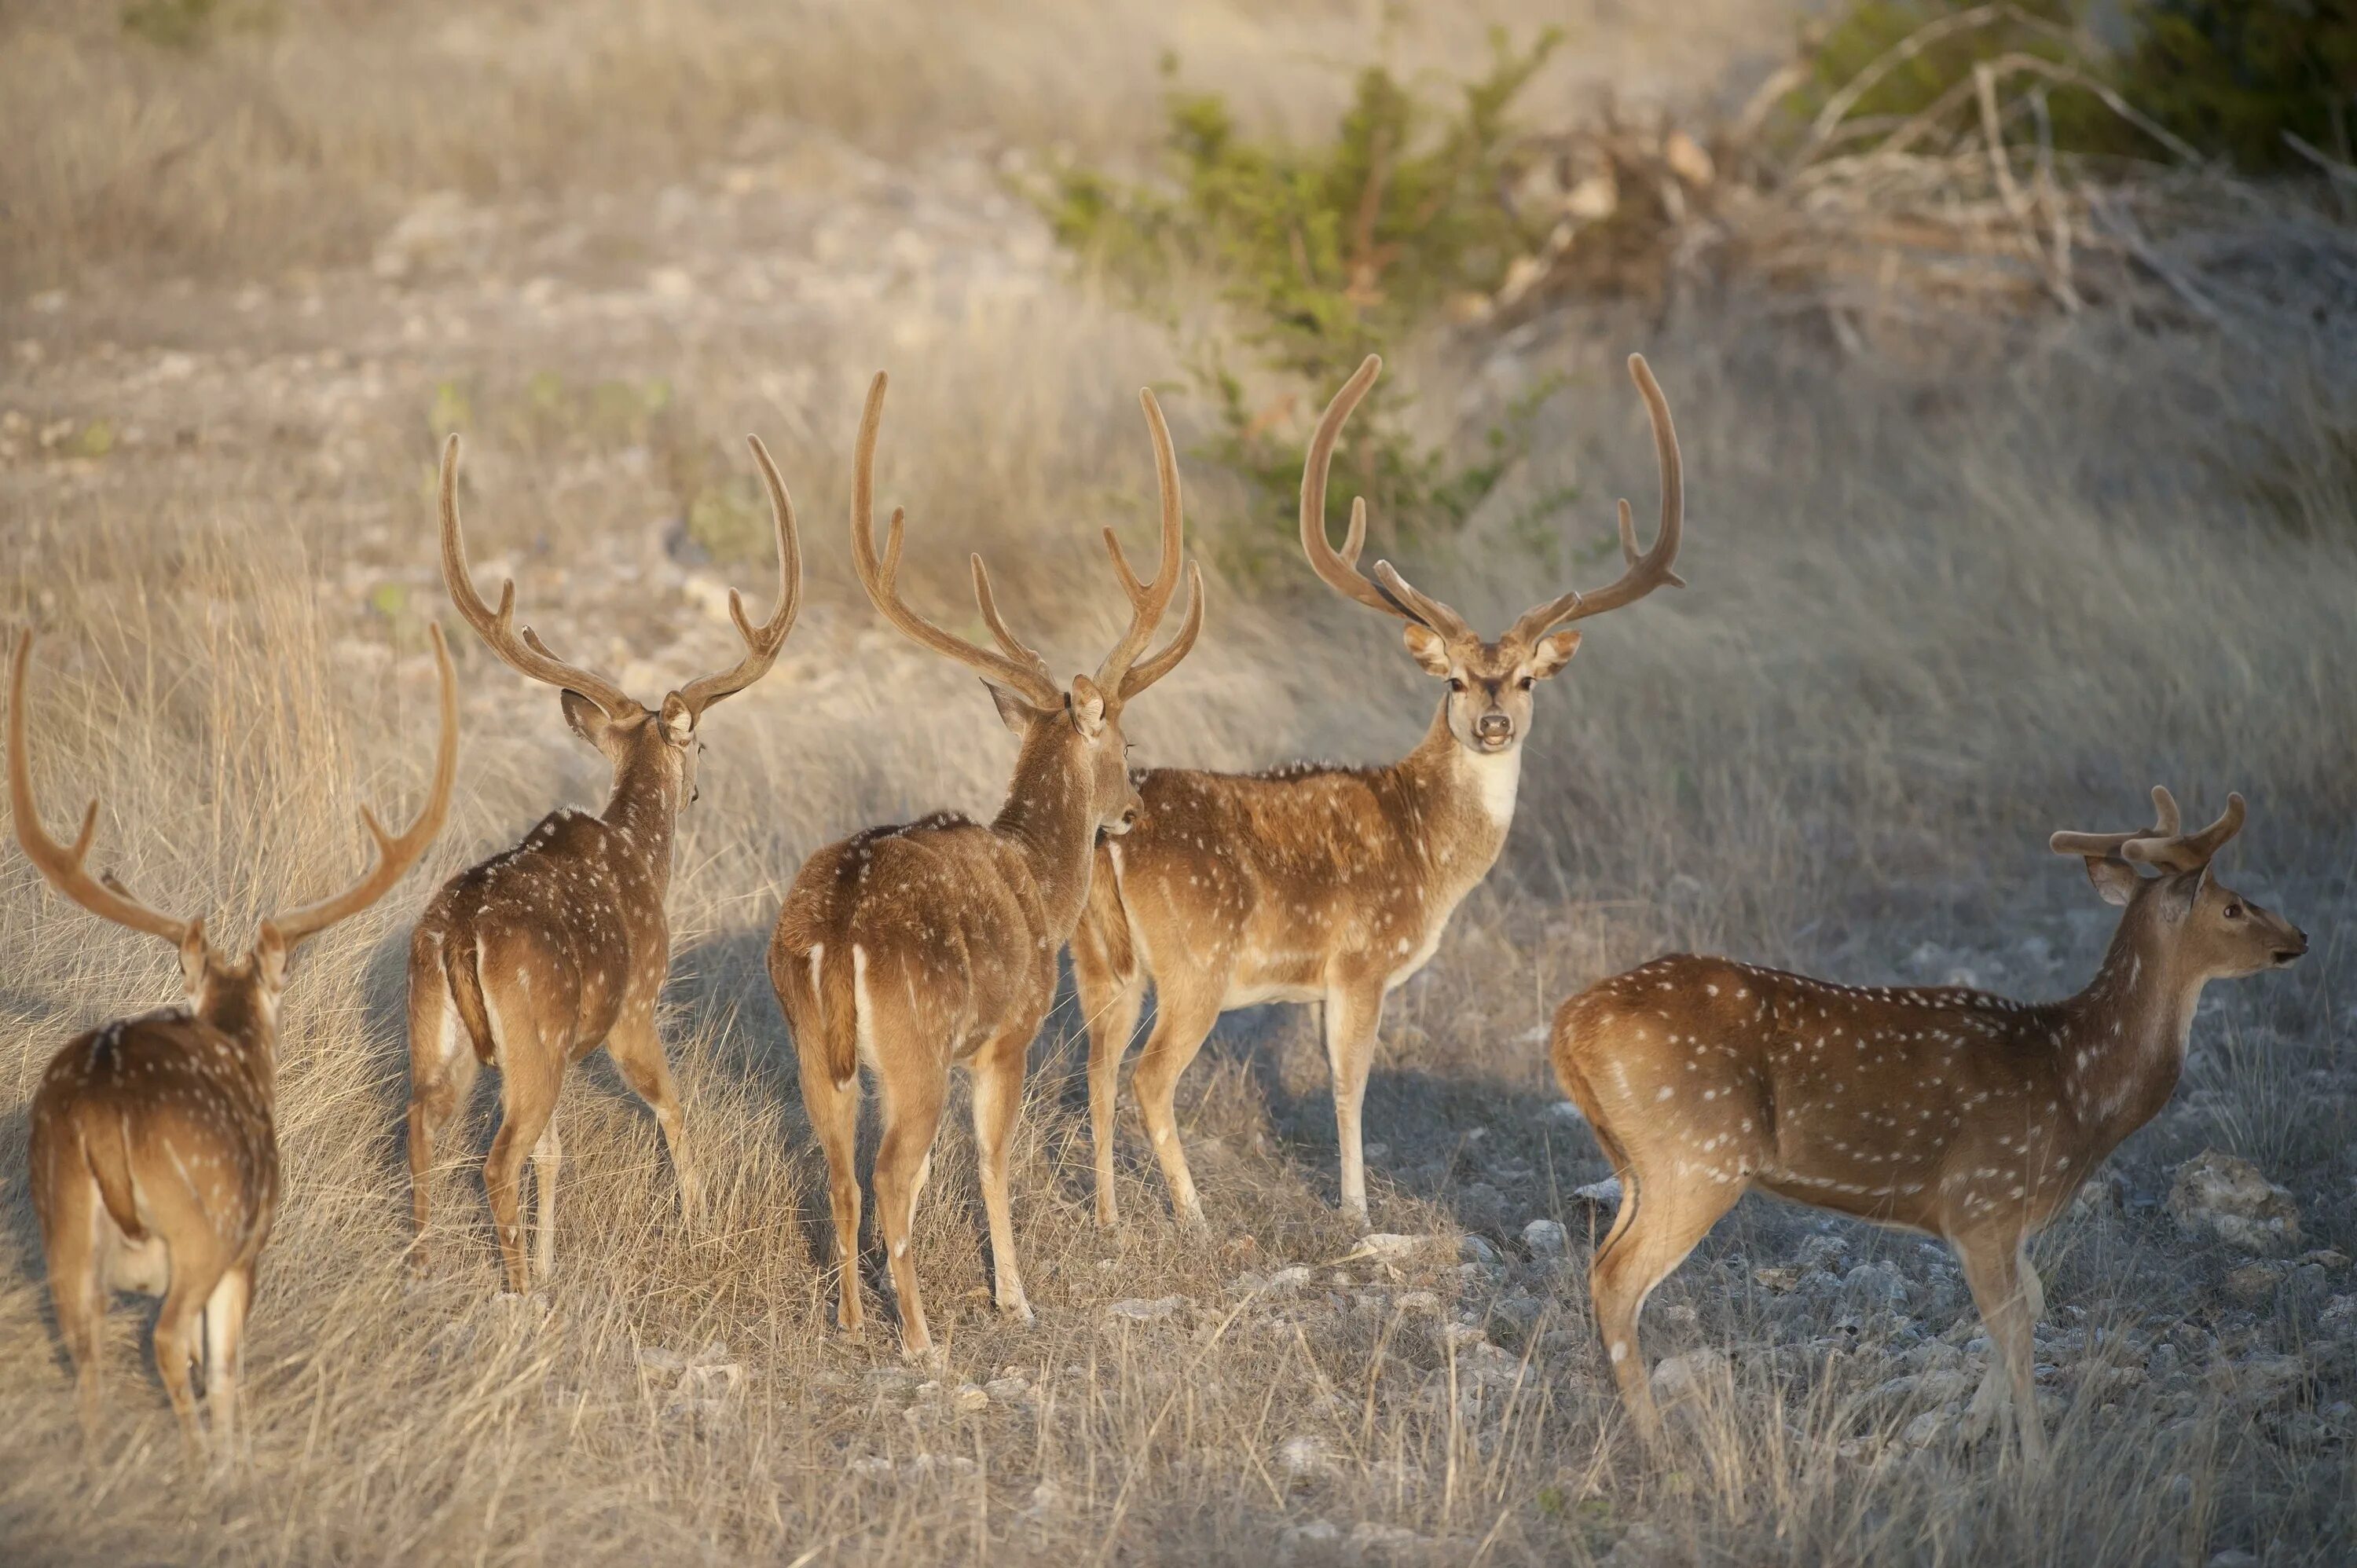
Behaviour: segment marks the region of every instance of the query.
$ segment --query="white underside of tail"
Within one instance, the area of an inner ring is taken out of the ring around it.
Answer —
[[[863,945],[855,942],[852,947],[854,972],[855,1041],[857,1061],[873,1072],[878,1070],[874,1023],[875,1010],[866,982],[867,961]]]

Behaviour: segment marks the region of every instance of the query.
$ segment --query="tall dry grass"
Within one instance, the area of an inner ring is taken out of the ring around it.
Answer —
[[[917,1229],[947,1345],[940,1389],[898,1371],[888,1332],[847,1345],[829,1329],[823,1171],[759,955],[787,879],[813,848],[864,823],[995,802],[1011,749],[982,693],[899,643],[849,585],[840,522],[852,417],[866,372],[896,371],[881,489],[910,508],[912,566],[926,604],[961,614],[959,555],[978,542],[1053,661],[1080,666],[1101,650],[1117,610],[1090,545],[1095,525],[1146,528],[1151,478],[1133,388],[1170,373],[1160,334],[1063,287],[989,306],[958,305],[897,345],[879,317],[812,330],[751,310],[652,348],[585,316],[381,360],[392,390],[350,426],[310,420],[269,313],[247,322],[258,362],[215,383],[138,394],[207,409],[201,442],[0,468],[0,623],[43,628],[33,693],[38,785],[53,823],[101,793],[102,856],[165,908],[215,911],[231,940],[264,908],[348,874],[363,852],[353,805],[421,787],[431,713],[418,616],[436,612],[427,410],[444,383],[471,398],[467,503],[479,567],[514,569],[527,618],[650,695],[727,650],[731,634],[660,569],[668,467],[759,429],[778,454],[810,533],[811,607],[763,684],[716,711],[673,895],[676,975],[664,1016],[714,1218],[684,1232],[651,1121],[597,1058],[567,1090],[557,1279],[533,1302],[502,1301],[476,1176],[486,1101],[440,1172],[436,1272],[413,1283],[403,1268],[401,940],[425,891],[553,807],[598,798],[596,761],[526,687],[469,645],[461,790],[429,863],[384,904],[308,949],[286,998],[279,1129],[288,1191],[249,1339],[256,1460],[209,1487],[184,1469],[146,1364],[145,1312],[113,1318],[109,1415],[86,1458],[42,1289],[20,1176],[25,1105],[48,1055],[89,1025],[170,999],[171,966],[44,893],[19,856],[0,856],[0,1544],[11,1560],[2201,1563],[2222,1546],[2276,1562],[2343,1561],[2357,1530],[2350,1445],[2319,1413],[2357,1393],[2301,1304],[2241,1310],[2223,1291],[2231,1259],[2102,1206],[2042,1242],[2065,1402],[2051,1472],[2026,1477],[1992,1452],[1894,1440],[1919,1408],[1879,1391],[1921,1340],[1870,1304],[1819,1322],[1752,1272],[1827,1249],[1901,1264],[1925,1298],[1911,1310],[1960,1351],[1975,1332],[1962,1299],[1943,1296],[1912,1240],[1748,1202],[1655,1297],[1647,1337],[1656,1352],[1768,1345],[1691,1402],[1677,1459],[1648,1466],[1624,1429],[1596,1353],[1578,1272],[1596,1218],[1572,1191],[1604,1167],[1584,1133],[1554,1116],[1534,1026],[1577,985],[1668,945],[1708,946],[1864,980],[1945,978],[1916,959],[2050,995],[2091,972],[2108,923],[2072,865],[2047,854],[2055,829],[2128,822],[2162,779],[2198,811],[2232,787],[2252,800],[2229,875],[2319,938],[2291,973],[2218,989],[2177,1108],[2123,1151],[2118,1166],[2146,1193],[2215,1143],[2298,1191],[2312,1243],[2357,1250],[2345,1030],[2356,584],[2330,399],[2344,377],[2314,364],[2062,331],[2021,360],[1950,377],[1845,362],[1735,317],[1543,354],[1569,381],[1542,427],[1560,434],[1497,504],[1576,483],[1579,499],[1547,514],[1579,565],[1609,571],[1609,497],[1653,493],[1643,421],[1616,357],[1642,347],[1670,392],[1687,453],[1692,587],[1599,622],[1543,693],[1508,856],[1426,972],[1394,998],[1369,1098],[1378,1229],[1439,1239],[1398,1265],[1358,1256],[1332,1209],[1331,1110],[1313,1026],[1297,1009],[1231,1017],[1184,1087],[1211,1229],[1168,1224],[1158,1177],[1125,1133],[1119,1232],[1093,1228],[1075,1019],[1060,1010],[1038,1047],[1018,1146],[1017,1231],[1039,1324],[997,1323],[984,1294],[971,1143],[954,1109]],[[84,261],[263,274],[360,252],[402,193],[461,178],[513,121],[516,166],[484,188],[660,175],[725,141],[775,64],[745,45],[807,16],[683,3],[614,8],[584,32],[628,91],[597,75],[553,13],[495,9],[494,59],[461,70],[434,27],[291,5],[283,29],[188,63],[115,59],[94,20],[63,5],[11,13],[0,112],[51,125],[5,166],[13,281]],[[1355,6],[1257,24],[1222,7],[1123,8],[1018,30],[1006,16],[827,13],[850,43],[791,73],[808,90],[868,106],[773,106],[834,121],[889,151],[932,92],[950,128],[1119,137],[1152,73],[1146,39],[1232,38],[1189,48],[1283,114],[1325,79],[1263,28],[1353,30]],[[1252,767],[1300,754],[1378,758],[1421,733],[1436,698],[1394,630],[1284,578],[1215,585],[1203,646],[1133,716],[1143,761]],[[662,432],[608,439],[527,416],[536,370],[584,383],[658,368],[680,390]],[[1493,624],[1566,569],[1503,542],[1416,563],[1417,580]],[[2215,1331],[2190,1394],[2105,1386],[2111,1347],[2197,1319]],[[2258,1410],[2233,1368],[2254,1344],[2310,1359],[2306,1384]],[[1476,379],[1438,350],[1403,357],[1432,408]],[[1190,521],[1212,532],[1234,514],[1217,479],[1190,465]],[[980,109],[942,39],[989,36]],[[1525,1252],[1518,1230],[1534,1214],[1562,1219],[1569,1258]],[[1186,1299],[1165,1318],[1108,1317],[1112,1300]],[[1460,1233],[1505,1252],[1496,1272],[1458,1266]],[[162,176],[175,116],[210,133]],[[192,338],[221,329],[204,285],[186,307]],[[1311,1264],[1306,1284],[1253,1290],[1281,1264]],[[592,108],[633,103],[645,144]]]

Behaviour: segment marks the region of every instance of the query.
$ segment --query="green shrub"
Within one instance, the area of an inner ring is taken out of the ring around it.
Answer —
[[[1497,31],[1489,71],[1459,87],[1459,102],[1444,108],[1425,102],[1383,67],[1364,69],[1331,141],[1301,146],[1256,138],[1241,130],[1222,96],[1171,87],[1166,104],[1170,186],[1138,186],[1082,166],[1061,172],[1042,203],[1060,240],[1129,288],[1149,308],[1181,268],[1201,270],[1216,280],[1256,369],[1307,386],[1313,401],[1329,395],[1365,357],[1424,327],[1452,296],[1493,291],[1512,261],[1534,244],[1501,196],[1514,171],[1507,111],[1562,38],[1551,28],[1521,50]],[[1478,463],[1458,464],[1405,435],[1395,393],[1378,382],[1336,459],[1335,501],[1365,493],[1380,529],[1405,537],[1454,527],[1488,492],[1511,459],[1519,432],[1503,428]],[[1308,421],[1274,419],[1254,403],[1225,343],[1212,342],[1192,356],[1191,374],[1218,413],[1219,433],[1202,450],[1248,482],[1255,515],[1274,526],[1243,534],[1242,565],[1291,534]]]
[[[120,24],[125,34],[156,47],[192,52],[209,44],[221,33],[231,31],[264,32],[275,27],[280,17],[273,0],[128,0],[118,12]]]
[[[2287,133],[2345,162],[2352,157],[2348,111],[2357,90],[2357,7],[2348,0],[2148,0],[2136,10],[2138,37],[2121,70],[2121,89],[2133,102],[2198,148],[2224,156],[2251,173],[2305,168],[2306,162],[2285,139]]]
[[[1781,104],[1782,139],[1796,144],[1835,97],[1857,92],[1839,117],[1838,139],[1847,147],[1868,146],[1947,99],[1952,109],[1976,65],[2023,55],[2101,74],[2097,48],[2082,27],[2089,0],[2018,0],[1994,7],[1974,0],[1857,0],[1830,20],[1805,54],[1806,76]],[[2024,88],[2045,92],[2051,136],[2059,150],[2090,152],[2120,151],[2132,145],[2116,119],[2092,91],[2032,76],[2007,86],[2007,95]]]

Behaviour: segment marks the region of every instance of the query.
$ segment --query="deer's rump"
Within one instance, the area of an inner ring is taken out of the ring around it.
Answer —
[[[769,972],[799,1041],[809,1029],[825,1043],[827,1069],[836,1082],[847,1081],[858,1065],[863,1028],[872,1041],[877,1029],[909,1030],[955,1059],[979,1045],[989,1026],[1053,987],[1055,952],[1062,933],[1049,932],[1036,890],[1009,849],[985,829],[960,819],[937,816],[914,824],[871,830],[814,854],[797,875],[783,905],[768,955]]]

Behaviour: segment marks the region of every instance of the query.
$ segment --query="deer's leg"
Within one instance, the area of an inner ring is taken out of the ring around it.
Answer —
[[[802,1036],[797,1033],[798,1057],[803,1105],[826,1162],[834,1240],[834,1263],[839,1272],[838,1327],[849,1334],[860,1332],[863,1319],[859,1262],[861,1197],[856,1164],[857,1122],[860,1096],[857,1074],[838,1084],[828,1074],[822,1047],[815,1041],[802,1049]]]
[[[244,1329],[251,1300],[251,1280],[246,1269],[233,1267],[222,1274],[206,1301],[203,1312],[206,1392],[216,1464],[227,1466],[240,1455],[239,1397]]]
[[[1200,1230],[1204,1224],[1200,1203],[1176,1125],[1175,1091],[1179,1078],[1195,1058],[1221,1012],[1222,988],[1197,976],[1180,980],[1163,976],[1157,981],[1157,1015],[1134,1075],[1133,1085],[1152,1148],[1161,1167],[1175,1214],[1181,1225]]]
[[[946,1076],[929,1043],[908,1036],[877,1052],[886,1066],[880,1074],[883,1131],[875,1167],[878,1216],[899,1316],[904,1356],[915,1359],[930,1354],[931,1344],[910,1250],[914,1211],[930,1170],[931,1154],[945,1097]]]
[[[1622,1210],[1615,1224],[1619,1242],[1608,1252],[1600,1251],[1591,1268],[1590,1282],[1599,1335],[1625,1402],[1641,1436],[1650,1448],[1659,1446],[1663,1428],[1651,1392],[1639,1337],[1639,1320],[1647,1297],[1683,1261],[1746,1189],[1744,1181],[1718,1182],[1705,1176],[1674,1184],[1666,1180],[1641,1180],[1633,1165],[1623,1172]]]
[[[2035,1393],[2034,1324],[2043,1308],[2043,1290],[2021,1252],[2022,1239],[2015,1236],[1986,1235],[1953,1240],[1976,1305],[1988,1330],[1995,1359],[1967,1413],[1965,1434],[1977,1437],[1997,1420],[2007,1399],[2014,1404],[2026,1463],[2042,1466],[2047,1446]]]
[[[562,1161],[561,1142],[552,1109],[550,1119],[532,1152],[535,1187],[537,1214],[534,1237],[534,1269],[544,1282],[554,1276],[556,1179]]]
[[[199,1245],[174,1248],[170,1281],[154,1328],[154,1354],[159,1375],[179,1422],[188,1450],[192,1457],[202,1456],[207,1445],[191,1386],[190,1368],[199,1351],[200,1320],[223,1272],[212,1249]]]
[[[995,1300],[1001,1313],[1028,1325],[1033,1321],[1017,1259],[1011,1219],[1008,1165],[1012,1138],[1020,1109],[1026,1056],[1039,1022],[1035,1016],[1026,1026],[1006,1031],[985,1046],[972,1063],[973,1115],[981,1185],[989,1227]]]
[[[113,1221],[103,1213],[96,1184],[81,1164],[81,1155],[77,1144],[70,1159],[59,1158],[52,1165],[69,1166],[37,1185],[36,1204],[43,1237],[48,1280],[57,1322],[75,1373],[80,1414],[86,1440],[94,1440],[101,1406],[103,1318],[109,1289],[104,1272],[109,1240],[100,1227],[112,1228]]]
[[[479,1063],[438,965],[426,967],[413,960],[408,1004],[410,1054],[410,1093],[407,1110],[407,1150],[413,1208],[412,1265],[420,1272],[425,1268],[434,1136],[468,1096]]]
[[[1084,920],[1071,943],[1075,986],[1088,1034],[1088,1082],[1095,1175],[1095,1206],[1098,1225],[1108,1229],[1117,1222],[1114,1152],[1119,1069],[1137,1028],[1147,980],[1142,969],[1124,977],[1115,972],[1091,926]]]
[[[1323,1021],[1332,1080],[1340,1163],[1340,1207],[1347,1219],[1362,1229],[1368,1222],[1362,1145],[1361,1110],[1383,1003],[1382,981],[1351,981],[1329,986],[1323,1007]]]
[[[703,1218],[703,1192],[699,1171],[693,1155],[676,1091],[650,1003],[627,1010],[608,1038],[607,1049],[630,1087],[651,1109],[662,1131],[677,1180],[683,1215],[692,1226]]]
[[[502,1118],[485,1165],[486,1187],[510,1291],[521,1294],[530,1290],[530,1278],[519,1213],[519,1184],[522,1164],[549,1125],[560,1088],[565,1054],[562,1043],[510,1028],[501,1021]]]

